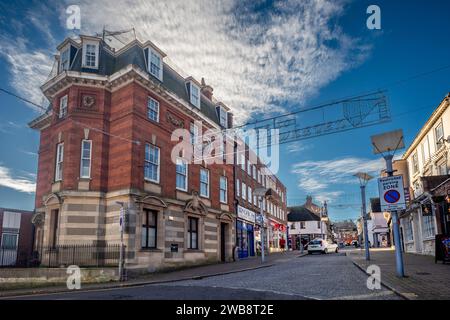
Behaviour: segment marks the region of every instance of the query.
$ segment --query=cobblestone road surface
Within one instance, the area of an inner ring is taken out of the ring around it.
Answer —
[[[312,255],[301,257],[290,257],[280,260],[273,266],[265,268],[194,280],[187,280],[164,284],[144,285],[135,287],[121,288],[93,291],[84,291],[69,293],[61,293],[50,295],[30,296],[26,299],[163,299],[179,300],[186,299],[202,300],[213,299],[231,300],[254,299],[264,300],[270,299],[402,299],[391,291],[383,287],[379,290],[369,290],[366,285],[367,276],[360,270],[343,254],[329,254],[327,255]]]

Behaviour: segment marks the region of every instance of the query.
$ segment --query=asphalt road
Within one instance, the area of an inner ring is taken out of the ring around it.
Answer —
[[[279,261],[271,267],[195,280],[181,281],[164,284],[92,291],[83,291],[23,297],[21,299],[106,299],[110,300],[131,299],[205,300],[214,299],[222,300],[311,299],[402,299],[391,291],[383,287],[379,290],[369,290],[366,285],[367,276],[360,270],[343,254],[328,254],[326,255],[310,255],[302,257],[294,257]]]

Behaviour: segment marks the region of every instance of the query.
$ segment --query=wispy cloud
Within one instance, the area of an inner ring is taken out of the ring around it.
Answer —
[[[304,151],[310,148],[310,146],[309,145],[305,145],[303,142],[299,141],[294,141],[296,142],[289,143],[286,148],[287,152],[292,153],[298,153],[302,151]]]
[[[253,2],[208,0],[188,1],[135,1],[131,6],[129,2],[107,0],[93,1],[84,0],[80,2],[82,18],[82,33],[98,32],[105,25],[110,29],[122,29],[134,26],[142,39],[150,39],[162,48],[178,66],[198,79],[202,77],[215,88],[214,94],[233,109],[238,121],[244,121],[254,112],[263,113],[280,112],[281,105],[300,104],[342,73],[364,59],[369,48],[345,34],[335,21],[342,15],[345,1],[292,0],[286,1],[275,1],[266,8],[258,1]]]
[[[16,91],[20,95],[38,104],[45,105],[45,99],[39,87],[43,84],[47,77],[50,73],[52,65],[52,58],[49,52],[38,50],[34,51],[27,47],[25,39],[15,39],[13,40],[8,37],[0,36],[0,56],[4,57],[9,64],[10,68],[9,70],[11,78],[10,84]],[[43,111],[34,106],[29,104],[30,107],[38,111]]]
[[[16,149],[20,152],[27,155],[35,157],[39,155],[38,154],[37,152],[29,151],[21,149]]]
[[[6,121],[8,122],[0,123],[0,132],[5,133],[13,133],[11,132],[15,129],[19,129],[22,128],[22,125],[12,121]]]
[[[319,194],[314,197],[315,199],[321,203],[325,202],[326,201],[328,203],[332,203],[341,196],[342,196],[344,192],[342,191],[327,191],[329,192]]]
[[[8,83],[18,94],[39,105],[46,106],[48,102],[41,92],[40,87],[45,81],[49,75],[54,62],[53,54],[56,50],[57,43],[56,39],[61,37],[56,32],[58,29],[51,25],[52,18],[51,12],[56,12],[60,10],[60,4],[56,2],[48,3],[35,1],[25,4],[18,10],[17,5],[6,4],[2,7],[5,19],[0,19],[0,27],[2,30],[0,37],[0,59],[4,59],[9,65],[9,74],[11,79]],[[42,110],[31,104],[26,104],[36,111],[42,112]]]
[[[34,193],[36,188],[35,180],[35,176],[30,173],[26,173],[25,176],[14,176],[10,169],[1,165],[0,166],[0,186],[10,188],[20,192],[29,193]]]
[[[370,50],[368,46],[344,33],[336,22],[343,14],[346,0],[294,0],[269,2],[232,0],[228,1],[208,0],[186,1],[182,0],[166,1],[153,0],[141,1],[82,0],[77,3],[81,9],[81,34],[94,34],[104,27],[113,30],[135,27],[139,37],[144,40],[150,39],[168,54],[168,59],[176,64],[180,69],[197,78],[205,77],[206,81],[215,88],[214,95],[233,109],[237,122],[243,122],[255,113],[263,114],[274,113],[303,103],[322,87],[335,79],[342,73],[364,60]],[[54,12],[60,12],[59,20],[60,28],[52,28],[48,21],[43,22],[33,13],[28,20],[28,25],[35,28],[45,40],[35,51],[24,45],[24,40],[16,37],[0,37],[0,52],[11,65],[12,86],[31,99],[41,102],[39,87],[50,72],[52,60],[50,52],[55,52],[55,39],[59,39],[65,25],[66,17],[63,3],[52,2]],[[29,12],[48,11],[49,6],[37,5],[38,9]],[[66,1],[66,6],[74,3]],[[66,31],[66,36],[72,32]]]
[[[293,165],[292,172],[298,175],[298,186],[305,191],[312,192],[322,191],[334,185],[351,183],[355,183],[358,181],[352,175],[358,172],[365,172],[374,174],[379,173],[384,166],[384,163],[382,159],[377,159],[373,160],[369,159],[352,157],[345,157],[345,158],[317,161],[304,161]]]

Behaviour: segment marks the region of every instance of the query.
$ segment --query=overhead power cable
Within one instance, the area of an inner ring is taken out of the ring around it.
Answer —
[[[1,88],[0,87],[0,91],[1,91],[7,94],[17,98],[32,105],[37,107],[45,112],[47,112],[47,109],[44,107],[34,102],[20,96],[8,90]]]
[[[68,119],[77,125],[78,125],[103,134],[116,138],[133,143],[134,143],[138,145],[141,143],[137,140],[133,140],[116,135],[112,134],[101,129],[90,126],[86,124],[70,118]],[[11,92],[11,91],[1,88],[0,87],[0,91],[1,91],[16,98],[33,105],[46,112],[48,112],[48,110],[44,107],[34,102],[20,96]]]

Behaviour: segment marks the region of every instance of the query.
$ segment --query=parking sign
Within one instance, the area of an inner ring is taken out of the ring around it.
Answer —
[[[378,179],[379,194],[380,202],[382,211],[389,211],[406,210],[406,204],[404,191],[403,180],[402,176],[391,176]]]

